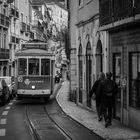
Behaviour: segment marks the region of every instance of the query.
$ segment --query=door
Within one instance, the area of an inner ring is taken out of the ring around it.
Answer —
[[[86,52],[86,85],[87,99],[87,107],[91,108],[91,98],[89,97],[89,93],[91,89],[91,85],[92,87],[91,83],[92,79],[91,80],[92,76],[92,56],[91,51],[92,53],[91,48],[91,46],[89,42],[88,41]]]
[[[83,94],[82,96],[83,84],[83,62],[82,49],[82,45],[80,45],[79,50],[79,102],[82,103],[83,97],[82,99]]]
[[[121,75],[122,71],[121,58],[121,53],[115,53],[113,59],[113,65],[114,63],[113,70],[113,78],[117,84],[118,86],[118,92],[115,99],[114,114],[114,118],[118,119],[119,120],[120,120],[121,114],[121,77],[122,73]]]

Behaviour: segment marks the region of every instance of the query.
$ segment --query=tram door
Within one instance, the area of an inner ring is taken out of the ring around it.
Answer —
[[[121,80],[121,73],[122,69],[121,62],[121,53],[115,53],[113,58],[114,64],[113,62],[114,66],[113,69],[114,73],[113,74],[113,78],[117,84],[118,86],[118,92],[116,96],[115,103],[114,114],[114,118],[118,119],[119,120],[120,120],[121,114],[121,84],[120,86],[121,82],[120,84]]]

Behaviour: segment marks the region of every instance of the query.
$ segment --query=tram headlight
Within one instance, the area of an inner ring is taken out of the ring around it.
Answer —
[[[32,89],[35,89],[35,85],[32,85]]]

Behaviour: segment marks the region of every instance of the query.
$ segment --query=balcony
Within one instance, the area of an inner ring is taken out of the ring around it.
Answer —
[[[10,53],[9,49],[4,49],[0,48],[0,59],[9,59],[10,57]]]
[[[10,23],[10,21],[9,17],[6,16],[2,14],[0,14],[0,26],[5,27],[3,28],[8,28]]]
[[[22,32],[26,32],[26,24],[23,22],[21,22],[20,31]]]
[[[9,17],[14,17],[14,19],[18,19],[19,17],[19,13],[18,8],[17,8],[13,5],[11,3],[10,8]]]
[[[99,5],[100,21],[100,26],[102,26],[116,22],[123,20],[127,18],[133,17],[137,15],[138,14],[140,14],[140,1],[138,0],[111,0],[113,1],[107,0],[101,0],[100,2],[99,0]]]
[[[30,38],[33,39],[34,39],[34,33],[32,32],[30,32]]]
[[[15,36],[11,36],[10,38],[10,42],[13,43],[17,42],[16,41],[16,37]]]
[[[11,35],[10,38],[10,42],[13,43],[19,44],[19,38],[14,35]]]
[[[27,35],[30,34],[30,25],[26,24],[26,30],[25,34]]]

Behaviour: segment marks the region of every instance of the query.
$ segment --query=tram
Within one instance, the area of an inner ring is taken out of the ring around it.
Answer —
[[[21,50],[15,53],[15,58],[16,78],[17,98],[18,99],[29,98],[33,98],[35,97],[40,98],[44,98],[45,100],[46,101],[52,93],[53,92],[54,74],[54,57],[53,52],[49,49],[48,44],[40,41],[32,40],[34,41],[29,41],[21,45]]]

